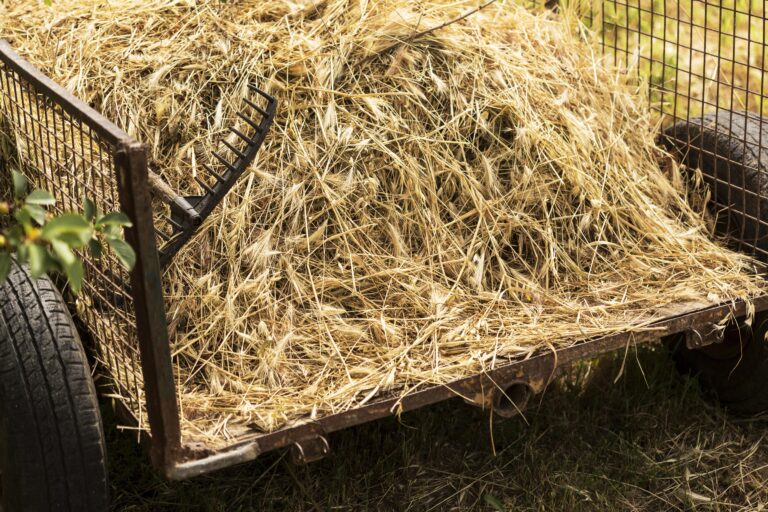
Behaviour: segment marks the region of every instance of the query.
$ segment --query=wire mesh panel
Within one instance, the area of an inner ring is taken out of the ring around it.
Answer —
[[[0,157],[6,170],[15,169],[26,175],[35,185],[52,193],[57,201],[53,210],[57,212],[81,211],[84,198],[90,198],[104,213],[120,209],[115,158],[117,143],[115,136],[92,119],[79,116],[15,69],[5,59],[0,59],[0,128],[4,137]],[[85,273],[82,293],[78,299],[79,317],[87,327],[96,345],[96,357],[112,371],[104,373],[110,376],[114,390],[137,420],[142,420],[143,385],[138,348],[135,316],[128,274],[111,253],[104,252],[99,258],[88,256],[85,260]]]
[[[599,30],[603,49],[615,65],[635,71],[648,82],[651,107],[662,116],[665,129],[661,142],[676,153],[688,167],[700,169],[710,190],[717,231],[726,236],[740,249],[766,259],[768,255],[768,200],[767,154],[768,132],[763,116],[768,114],[768,86],[764,74],[766,58],[766,6],[764,0],[602,0],[595,5],[600,21],[594,28]]]

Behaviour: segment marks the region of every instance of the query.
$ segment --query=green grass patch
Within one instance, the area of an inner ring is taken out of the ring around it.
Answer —
[[[268,454],[252,463],[187,482],[168,484],[154,474],[131,435],[108,427],[111,475],[115,510],[291,511],[382,510],[414,511],[471,510],[714,510],[755,510],[768,503],[768,451],[762,448],[768,419],[733,419],[701,396],[694,380],[678,375],[665,349],[657,346],[621,353],[581,364],[559,379],[531,405],[524,418],[499,420],[458,400],[331,435],[332,454],[320,462],[303,467],[292,467],[284,453]]]

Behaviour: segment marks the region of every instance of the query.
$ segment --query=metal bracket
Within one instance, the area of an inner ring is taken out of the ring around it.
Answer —
[[[292,462],[297,465],[302,465],[320,460],[330,453],[330,446],[328,442],[323,429],[317,423],[311,422],[306,424],[302,425],[302,434],[296,437],[290,448],[290,454]]]
[[[295,441],[291,447],[290,452],[292,462],[297,465],[301,465],[320,460],[330,453],[330,446],[325,436],[320,435],[315,437],[307,438]]]
[[[472,389],[470,393],[461,395],[465,403],[486,410],[490,410],[500,417],[511,418],[521,413],[526,407],[531,397],[540,392],[546,387],[546,379],[536,379],[532,381],[522,377],[516,377],[506,382],[497,382],[489,378],[480,381],[477,386]]]
[[[717,343],[721,343],[724,339],[726,325],[721,325],[711,322],[698,324],[695,328],[688,329],[685,333],[685,337],[686,347],[691,350],[700,348]]]

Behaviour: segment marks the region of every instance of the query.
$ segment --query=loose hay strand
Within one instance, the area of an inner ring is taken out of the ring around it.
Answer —
[[[657,125],[631,72],[610,68],[590,41],[572,29],[577,16],[530,12],[512,3],[497,2],[451,24],[479,4],[471,2],[240,1],[235,4],[180,0],[58,0],[53,10],[24,5],[5,7],[3,32],[24,56],[139,139],[149,143],[153,164],[172,187],[185,194],[200,193],[192,176],[236,119],[245,84],[255,82],[279,99],[278,117],[256,163],[175,259],[165,275],[168,319],[185,437],[219,444],[250,431],[272,431],[285,425],[487,370],[509,360],[600,335],[646,328],[673,303],[748,300],[761,292],[751,261],[710,240],[702,212],[689,206],[682,171],[654,143]]]

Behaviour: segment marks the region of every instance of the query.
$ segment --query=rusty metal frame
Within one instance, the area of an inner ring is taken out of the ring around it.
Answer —
[[[138,142],[125,140],[118,147],[115,160],[118,172],[118,187],[122,211],[130,217],[134,225],[126,231],[126,240],[134,249],[137,255],[136,264],[131,273],[131,289],[134,301],[142,369],[147,400],[147,409],[152,437],[151,456],[154,464],[159,467],[172,465],[180,445],[180,422],[168,335],[159,259],[154,233],[150,191],[147,180],[148,173],[146,148]]]

